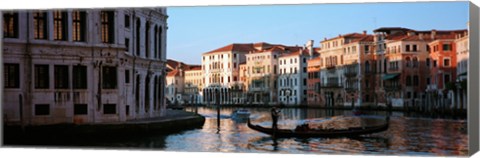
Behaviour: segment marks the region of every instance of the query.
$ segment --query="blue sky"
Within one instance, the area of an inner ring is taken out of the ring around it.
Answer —
[[[326,4],[304,5],[274,5],[252,6],[222,6],[200,7],[171,7],[167,8],[168,15],[167,58],[181,61],[190,64],[201,64],[201,54],[232,43],[247,43],[264,42],[289,45],[304,45],[306,41],[311,39],[315,41],[315,47],[326,37],[328,38],[348,33],[366,30],[370,33],[375,29],[381,27],[404,27],[419,30],[426,30],[435,29],[439,30],[458,29],[466,29],[468,20],[468,2],[424,2],[420,3],[371,3],[349,4]]]

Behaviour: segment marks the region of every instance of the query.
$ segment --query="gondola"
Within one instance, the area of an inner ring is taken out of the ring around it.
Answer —
[[[389,117],[386,118],[386,123],[382,125],[373,126],[365,127],[354,127],[346,129],[338,129],[340,130],[332,129],[309,129],[300,131],[291,129],[278,129],[274,131],[270,128],[266,128],[258,125],[252,125],[249,118],[247,122],[248,127],[256,131],[274,136],[275,137],[297,137],[301,138],[320,137],[357,137],[361,135],[376,133],[388,130],[389,126]]]

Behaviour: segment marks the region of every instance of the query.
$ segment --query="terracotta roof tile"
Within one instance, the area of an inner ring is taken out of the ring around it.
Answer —
[[[173,70],[167,74],[168,77],[177,76],[179,75],[179,71],[175,69]]]
[[[255,50],[253,46],[253,44],[239,44],[233,43],[235,44],[232,44],[216,49],[206,53],[204,53],[204,55],[207,54],[216,53],[218,52],[233,51],[247,52]]]

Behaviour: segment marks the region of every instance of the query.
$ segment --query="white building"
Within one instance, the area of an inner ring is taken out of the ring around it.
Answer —
[[[150,9],[85,10],[63,10],[3,12],[3,26],[7,26],[4,30],[3,46],[4,72],[3,115],[5,124],[35,125],[63,123],[91,123],[124,121],[134,119],[161,116],[165,115],[164,90],[164,64],[166,52],[166,41],[167,17],[165,8]]]
[[[238,83],[239,79],[239,67],[240,63],[245,62],[245,54],[254,49],[252,44],[230,44],[230,45],[202,54],[202,70],[205,78],[204,83],[205,86],[203,90],[203,103],[208,105],[209,104],[216,104],[218,100],[220,104],[232,104],[232,93],[230,88],[234,85]]]
[[[278,60],[279,70],[278,68],[279,75],[277,80],[278,88],[278,102],[285,105],[307,105],[307,59],[309,59],[309,51],[307,50],[301,49],[299,50],[281,55]]]
[[[166,77],[166,91],[165,96],[167,100],[167,104],[172,105],[179,104],[183,104],[185,103],[184,94],[184,89],[185,85],[184,78],[185,80],[184,73],[182,66],[178,67],[174,70],[169,72],[168,73]]]

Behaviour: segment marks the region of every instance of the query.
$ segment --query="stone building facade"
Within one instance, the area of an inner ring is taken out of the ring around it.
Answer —
[[[203,103],[209,105],[218,103],[223,104],[231,104],[233,99],[232,98],[231,88],[239,83],[239,77],[240,63],[245,62],[245,54],[254,49],[252,44],[230,44],[230,45],[202,54],[202,70],[204,77],[203,99]]]
[[[375,91],[373,87],[378,83],[374,75],[375,71],[375,67],[376,63],[374,59],[373,36],[367,34],[365,30],[362,35],[358,34],[357,33],[357,37],[352,39],[343,45],[343,59],[344,85],[345,95],[344,106],[357,106],[369,104],[373,104],[375,99],[376,95]]]
[[[468,73],[469,51],[469,36],[468,31],[461,34],[457,34],[456,37],[454,41],[456,46],[456,57],[457,61],[456,70],[457,79],[456,82],[457,86],[456,93],[456,105],[458,105],[458,108],[462,109],[466,109],[467,107],[467,77]]]
[[[453,47],[451,40],[457,34],[466,30],[444,30],[440,31],[434,30],[422,31],[418,31],[405,28],[380,28],[375,30],[375,44],[383,49],[383,53],[377,53],[377,58],[380,63],[378,67],[381,73],[383,82],[380,86],[375,88],[384,89],[385,102],[397,107],[415,108],[416,109],[421,108],[420,105],[427,105],[426,101],[429,97],[426,92],[430,90],[437,90],[439,85],[437,81],[440,72],[442,77],[441,81],[445,80],[442,78],[447,77],[449,81],[454,77],[451,72],[455,67],[452,63],[452,58],[456,58],[451,53]],[[440,43],[443,48],[443,41],[450,50],[450,55],[438,54],[438,47]],[[439,64],[447,63],[449,68],[448,73],[450,74],[445,75],[442,70],[438,69]],[[431,73],[435,73],[433,76]]]
[[[346,94],[345,84],[347,80],[344,74],[345,70],[349,70],[348,72],[354,77],[360,74],[360,67],[358,64],[362,63],[356,57],[360,57],[358,55],[361,49],[358,45],[352,44],[353,42],[366,37],[366,34],[356,33],[349,33],[351,34],[340,35],[336,37],[328,39],[326,38],[322,41],[320,43],[322,49],[320,50],[321,64],[320,68],[321,88],[320,92],[323,100],[324,100],[324,106],[330,107],[337,106],[342,106],[346,103],[347,99]],[[361,88],[358,84],[358,79],[354,78],[349,78],[348,86],[351,88]],[[349,59],[350,64],[348,67],[344,67],[345,63],[344,59],[344,55],[350,54],[354,55]],[[356,64],[355,60],[358,60]],[[357,103],[359,100],[357,99]],[[357,96],[354,97],[358,98]]]
[[[318,57],[308,60],[307,61],[307,71],[308,75],[307,84],[307,104],[310,106],[320,106],[324,104],[324,101],[320,94],[320,83],[321,85],[320,74],[321,58],[319,57]]]
[[[278,60],[279,62],[279,75],[277,80],[278,88],[278,103],[289,106],[290,105],[306,105],[307,103],[307,60],[309,57],[308,50],[303,49],[299,49],[299,50],[281,55]]]
[[[4,77],[3,110],[4,122],[8,124],[37,125],[64,123],[91,123],[114,122],[153,117],[165,115],[164,88],[164,63],[166,55],[166,41],[167,17],[165,8],[90,10],[57,10],[7,11],[3,12],[3,47]]]
[[[172,106],[177,105],[181,105],[185,103],[184,91],[185,85],[185,73],[182,66],[180,66],[175,69],[167,73],[166,80],[166,91],[165,96],[167,100],[167,104]]]
[[[204,86],[203,81],[203,73],[201,67],[202,66],[198,66],[194,65],[196,66],[190,66],[190,70],[185,70],[185,85],[184,90],[187,104],[201,104],[203,99],[202,100],[203,86]]]

